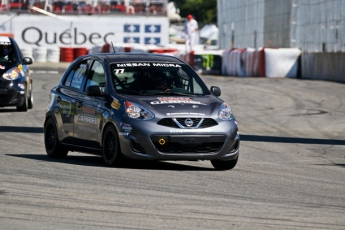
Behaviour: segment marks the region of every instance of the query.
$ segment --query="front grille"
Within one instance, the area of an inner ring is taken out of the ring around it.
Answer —
[[[165,119],[161,119],[157,124],[159,125],[175,128],[179,128],[179,126],[170,118],[163,118]]]
[[[157,143],[154,143],[155,147],[161,152],[164,153],[215,153],[219,151],[223,144],[224,143],[217,142],[213,142],[215,143],[206,143],[198,145],[185,144],[177,143],[171,143],[167,144],[163,147]]]
[[[209,118],[205,118],[199,128],[206,128],[218,125],[218,123],[213,119]]]
[[[203,153],[217,153],[222,147],[226,140],[226,136],[222,135],[213,135],[209,136],[201,135],[161,135],[163,136],[157,135],[151,136],[151,140],[157,150],[163,153],[172,153],[176,154],[191,153],[196,153],[194,154]]]
[[[163,118],[156,124],[160,125],[173,128],[195,128],[199,125],[198,129],[199,128],[206,128],[218,125],[218,124],[214,119],[210,118],[203,118],[205,119],[199,118],[188,118],[190,119],[193,121],[193,125],[189,127],[187,125],[186,127],[185,121],[187,118],[176,118],[176,122],[172,119],[174,118]],[[202,120],[201,124],[199,124],[201,120]]]

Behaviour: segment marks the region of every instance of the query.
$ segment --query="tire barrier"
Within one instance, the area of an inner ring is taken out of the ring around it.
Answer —
[[[103,51],[103,46],[95,46],[93,47],[87,51],[89,52],[87,53],[91,54],[102,53]]]
[[[301,54],[301,50],[294,48],[261,48],[257,49],[251,48],[247,48],[245,49],[239,49],[225,50],[222,54],[222,58],[221,71],[222,75],[229,76],[234,76],[265,77],[297,77],[298,63],[298,59]]]
[[[281,78],[285,77],[294,78],[299,76],[299,59],[301,55],[301,50],[294,48],[267,48],[265,47],[257,49],[251,48],[240,48],[224,50],[208,50],[198,49],[187,54],[184,49],[184,45],[171,44],[164,47],[153,45],[148,45],[129,43],[117,43],[113,46],[110,44],[105,44],[102,46],[96,46],[89,50],[81,47],[76,48],[68,47],[62,47],[54,49],[41,48],[33,48],[27,47],[22,49],[23,56],[31,57],[37,62],[72,62],[76,58],[91,53],[107,53],[118,52],[153,53],[173,56],[178,58],[187,63],[199,73],[212,74],[220,74],[225,76],[256,77],[260,77]]]
[[[109,53],[110,51],[110,45],[111,44],[107,43],[103,45],[101,51],[103,53]]]
[[[33,57],[36,62],[40,62],[42,63],[47,62],[47,48],[45,47],[38,47],[33,49]]]
[[[66,47],[60,47],[60,61],[63,62],[72,62],[74,59],[74,48]]]
[[[22,50],[21,51],[23,55],[23,57],[32,57],[30,58],[34,59],[33,56],[33,51],[32,47],[24,47],[20,49]]]
[[[78,48],[74,48],[74,59],[78,57],[83,56],[88,54],[88,52],[87,48],[81,47],[76,47]]]
[[[297,77],[298,69],[298,58],[299,58],[301,54],[301,50],[296,48],[289,48],[275,49],[265,48],[265,63],[266,77],[272,77],[279,78],[286,77],[291,78],[295,78]]]
[[[57,63],[60,62],[60,49],[56,47],[57,48],[48,48],[47,51],[47,62]]]

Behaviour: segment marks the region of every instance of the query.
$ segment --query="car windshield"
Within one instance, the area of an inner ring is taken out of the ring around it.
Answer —
[[[114,63],[110,65],[113,80],[117,93],[121,94],[142,95],[209,95],[210,93],[206,86],[200,78],[189,66],[181,64],[166,63],[138,62],[134,63]]]
[[[14,61],[15,57],[14,52],[13,52],[11,44],[3,43],[5,44],[0,44],[0,63],[10,63]]]

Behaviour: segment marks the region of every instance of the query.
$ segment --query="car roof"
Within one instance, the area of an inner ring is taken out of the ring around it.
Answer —
[[[120,53],[105,53],[91,54],[87,56],[90,56],[97,57],[104,60],[106,59],[110,62],[144,62],[142,61],[149,62],[166,62],[180,64],[186,64],[174,56],[146,53],[122,53],[118,52]]]
[[[5,36],[0,36],[0,44],[7,44],[11,43],[11,41],[9,37]]]

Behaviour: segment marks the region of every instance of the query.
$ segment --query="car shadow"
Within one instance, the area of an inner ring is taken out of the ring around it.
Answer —
[[[284,137],[274,136],[256,135],[240,134],[240,141],[263,142],[283,143],[300,144],[310,144],[333,145],[345,145],[345,140],[325,139],[312,138],[296,137]],[[0,132],[10,132],[33,133],[43,133],[43,127],[32,127],[10,126],[0,126]]]
[[[130,169],[153,170],[158,170],[181,171],[215,171],[210,164],[210,168],[194,166],[182,164],[175,162],[143,160],[139,161],[140,160],[129,160],[127,159],[120,163],[122,164],[116,168]],[[22,158],[34,160],[50,162],[57,163],[77,165],[81,166],[98,167],[102,167],[107,168],[103,161],[103,159],[99,156],[94,155],[76,156],[72,155],[73,153],[65,158],[61,159],[57,158],[51,158],[46,155],[38,154],[4,154],[7,156],[17,157]]]
[[[240,140],[242,141],[263,142],[286,143],[297,144],[312,144],[331,145],[345,145],[345,140],[324,139],[310,138],[290,137],[267,136],[252,135],[248,135],[242,134],[240,136]]]
[[[6,113],[19,112],[14,108],[1,108],[0,111],[0,113]]]
[[[43,127],[29,127],[13,126],[0,126],[0,132],[10,132],[27,133],[43,133],[44,130]]]

